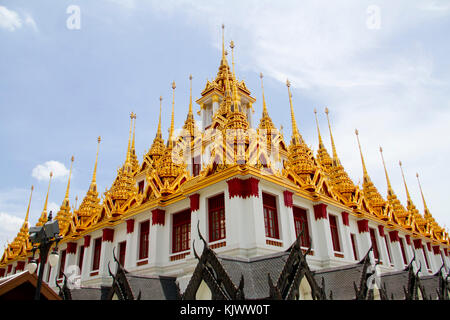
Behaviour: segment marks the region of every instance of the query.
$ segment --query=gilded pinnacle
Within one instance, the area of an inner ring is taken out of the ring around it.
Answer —
[[[340,161],[339,160],[338,158],[336,149],[333,137],[330,123],[329,118],[329,110],[326,106],[325,110],[325,114],[326,112],[327,119],[330,135],[331,142],[332,146],[333,158],[335,165],[338,165]]]

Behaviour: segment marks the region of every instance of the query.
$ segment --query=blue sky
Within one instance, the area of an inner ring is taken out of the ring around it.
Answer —
[[[256,100],[254,117],[257,124],[261,113],[259,72],[264,72],[265,94],[270,114],[276,126],[283,125],[285,134],[290,134],[289,104],[285,82],[288,77],[293,85],[293,102],[300,131],[309,145],[317,150],[317,137],[313,110],[317,107],[322,135],[330,151],[330,146],[324,108],[329,107],[338,154],[355,183],[361,180],[362,170],[354,130],[358,128],[369,174],[382,195],[386,195],[386,183],[378,148],[382,146],[392,185],[399,198],[405,204],[405,194],[398,163],[402,159],[409,188],[416,206],[423,209],[415,173],[419,172],[429,210],[441,225],[450,225],[447,200],[448,194],[450,143],[450,69],[448,33],[450,29],[450,4],[444,1],[336,1],[331,4],[327,1],[155,1],[121,0],[23,1],[0,1],[0,169],[0,246],[14,238],[24,218],[31,184],[35,186],[31,207],[30,222],[34,225],[42,210],[48,181],[37,168],[58,165],[49,196],[51,208],[56,209],[63,201],[71,155],[75,156],[70,198],[72,205],[78,195],[78,205],[88,189],[95,159],[97,137],[101,135],[98,175],[99,191],[111,187],[117,168],[124,162],[127,143],[130,111],[136,113],[136,149],[140,160],[150,146],[156,131],[159,96],[163,96],[163,126],[166,138],[171,104],[171,82],[176,81],[175,126],[181,127],[188,111],[189,74],[193,74],[193,96],[199,97],[207,79],[215,78],[220,60],[221,23],[225,24],[226,42],[235,41],[236,74],[247,84]],[[74,4],[80,9],[80,30],[67,29],[67,21],[71,15],[66,9]]]

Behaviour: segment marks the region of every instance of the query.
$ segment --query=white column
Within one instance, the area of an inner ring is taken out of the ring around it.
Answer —
[[[394,230],[394,231],[387,232],[385,235],[390,243],[391,253],[391,257],[393,261],[394,267],[397,270],[403,270],[404,268],[404,263],[402,255],[400,243],[401,239],[399,239],[398,235],[398,231]]]
[[[358,254],[361,260],[365,257],[368,251],[372,246],[372,244],[367,220],[358,220],[357,223],[358,229],[358,233],[356,236],[358,243]],[[371,258],[371,261],[374,261],[374,258],[373,249],[370,254]]]
[[[85,245],[84,252],[81,274],[81,280],[84,281],[89,279],[91,268],[92,253],[94,249],[93,244],[93,240],[90,235],[84,237],[84,247]]]
[[[165,219],[164,224],[156,223],[154,225],[152,221],[150,228],[149,241],[149,266],[160,266],[169,262],[169,254],[171,254],[171,239],[165,239],[166,230],[171,229],[171,215],[165,213]]]
[[[113,241],[114,229],[103,229],[103,233],[101,249],[100,258],[99,275],[102,277],[109,277],[108,262],[112,273],[116,272],[115,271],[115,265],[113,257]]]
[[[318,204],[314,206],[314,221],[311,225],[312,227],[312,239],[314,246],[315,251],[313,255],[323,260],[329,260],[334,258],[334,253],[329,223],[328,216],[325,204]]]
[[[125,269],[130,269],[136,267],[137,255],[137,233],[138,235],[137,227],[136,223],[134,219],[130,219],[126,221],[127,225],[126,244],[126,250],[124,266]]]
[[[348,260],[352,260],[354,259],[353,254],[353,250],[351,242],[350,229],[348,221],[348,215],[346,219],[345,217],[344,219],[345,213],[340,213],[342,214],[337,215],[339,219],[337,220],[339,221],[338,226],[340,231],[342,235],[341,237],[342,241],[342,250],[344,254],[344,257]]]

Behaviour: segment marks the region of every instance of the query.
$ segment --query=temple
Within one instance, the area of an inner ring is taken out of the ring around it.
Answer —
[[[85,183],[89,187],[79,206],[70,206],[70,174],[64,199],[58,212],[53,214],[59,225],[62,238],[57,247],[60,259],[57,268],[44,264],[44,282],[64,299],[317,299],[449,299],[450,236],[435,220],[427,206],[422,188],[423,213],[412,202],[400,163],[407,199],[406,206],[401,203],[391,185],[381,149],[380,165],[384,165],[387,187],[386,194],[379,191],[370,178],[359,139],[359,131],[355,130],[362,166],[362,186],[355,184],[347,174],[336,150],[328,108],[324,109],[328,124],[331,153],[327,150],[315,112],[319,144],[315,154],[301,136],[301,124],[297,123],[290,81],[286,82],[287,91],[286,104],[276,108],[290,113],[292,134],[288,138],[274,125],[269,114],[271,108],[264,95],[263,75],[261,73],[261,118],[254,123],[256,99],[243,80],[239,80],[235,72],[234,43],[230,44],[232,59],[230,68],[222,29],[222,47],[219,67],[215,78],[208,80],[198,100],[200,121],[195,120],[191,77],[190,101],[185,101],[187,115],[181,131],[174,128],[176,84],[172,83],[170,125],[168,137],[163,138],[161,124],[163,99],[159,97],[159,120],[155,135],[141,161],[136,157],[135,142],[136,114],[131,113],[128,143],[123,161],[112,184],[101,197],[96,180],[101,138],[97,139],[97,152],[91,181]],[[0,282],[26,270],[25,266],[33,257],[29,233],[29,203],[24,222],[16,237],[5,249],[0,261]],[[37,225],[43,225],[47,220],[49,184],[43,211]]]

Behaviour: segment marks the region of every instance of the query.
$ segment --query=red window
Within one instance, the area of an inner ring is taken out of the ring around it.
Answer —
[[[192,172],[194,177],[198,175],[199,175],[201,168],[200,158],[201,157],[197,156],[193,158],[192,159]]]
[[[294,206],[293,209],[294,224],[296,233],[296,237],[298,237],[303,228],[304,232],[300,240],[300,245],[303,247],[309,247],[310,245],[309,229],[308,226],[307,211],[304,209],[297,207]]]
[[[92,271],[98,270],[100,265],[100,257],[101,251],[102,239],[101,237],[94,240],[94,251],[93,260]]]
[[[224,193],[219,195],[212,198],[208,199],[208,207],[209,213],[208,211],[209,225],[209,241],[211,242],[226,238],[225,219]]]
[[[191,218],[191,212],[189,208],[187,210],[174,214],[173,219],[172,244],[172,252],[174,253],[189,250],[190,248],[190,240]]]
[[[121,264],[123,267],[125,263],[126,247],[126,241],[123,241],[118,244],[119,255],[118,259],[120,264]]]
[[[388,254],[389,262],[392,264],[391,254],[389,245],[387,240],[387,236],[385,234],[384,238]]]
[[[263,207],[264,215],[265,231],[266,237],[274,238],[279,239],[278,221],[277,216],[276,200],[275,196],[270,195],[263,192]]]
[[[354,234],[350,234],[352,247],[353,251],[354,258],[355,260],[359,260],[359,255],[358,257],[356,242],[357,244],[356,239],[356,235]]]
[[[82,269],[84,256],[85,246],[83,245],[81,246],[80,247],[79,253],[78,266],[81,274]]]
[[[375,229],[371,228],[368,230],[370,231],[370,235],[371,241],[373,248],[374,257],[377,261],[379,258],[379,252],[376,237]]]
[[[139,260],[143,259],[148,258],[149,240],[149,234],[150,220],[143,222],[140,225],[140,230],[139,251]]]
[[[144,191],[145,180],[143,180],[139,182],[138,185],[138,193],[142,194]]]
[[[427,253],[424,245],[423,244],[422,249],[423,253],[426,264],[427,269],[430,269],[429,262],[428,263]]]
[[[403,238],[400,238],[400,245],[403,261],[405,266],[406,265],[408,264],[407,262],[405,249],[404,245]]]
[[[337,219],[336,216],[332,215],[329,215],[329,219],[331,235],[332,238],[333,250],[339,252],[341,251],[340,245],[339,234],[337,223]]]
[[[65,265],[66,255],[67,251],[66,250],[62,250],[61,253],[60,263],[59,270],[58,279],[62,278],[63,276],[64,269]]]

